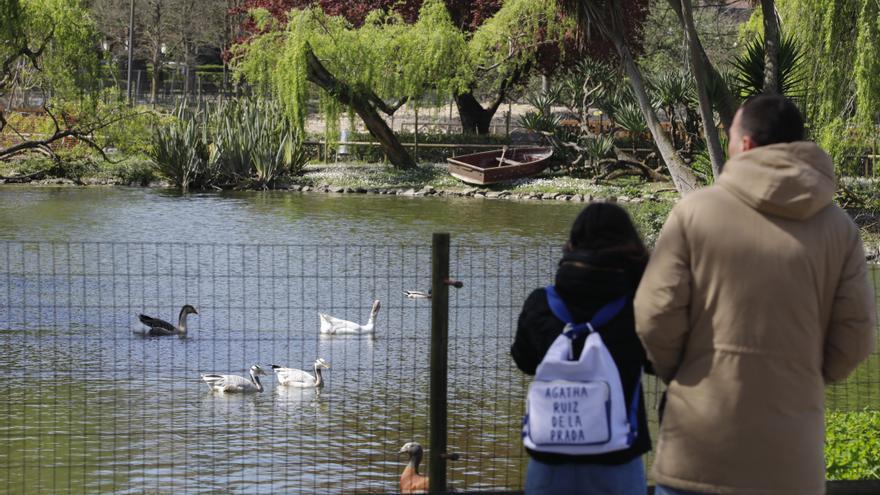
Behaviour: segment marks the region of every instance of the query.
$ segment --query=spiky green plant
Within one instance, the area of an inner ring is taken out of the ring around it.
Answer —
[[[765,57],[764,42],[762,37],[757,37],[747,44],[745,52],[735,58],[732,64],[736,70],[734,82],[741,96],[746,97],[762,93],[764,80]],[[795,99],[804,97],[805,73],[803,69],[804,53],[794,36],[786,35],[781,38],[778,55],[779,59],[779,93]]]
[[[675,71],[666,71],[651,79],[651,89],[652,103],[654,107],[660,109],[665,113],[670,125],[670,135],[673,146],[677,148],[677,120],[677,108],[682,107],[693,108],[696,103],[696,92],[692,83],[692,79],[685,74]]]
[[[294,128],[277,103],[271,100],[259,99],[244,99],[239,101],[230,102],[218,108],[212,116],[214,135],[212,152],[223,175],[234,183],[249,183],[261,188],[267,188],[281,175],[300,175],[307,160],[300,133]]]
[[[157,127],[154,131],[153,138],[153,144],[150,154],[158,172],[173,182],[175,186],[187,191],[191,186],[203,187],[209,184],[213,178],[208,166],[208,152],[205,139],[205,128],[199,120],[198,116],[181,105],[175,112],[175,119],[167,125]]]
[[[632,151],[635,155],[637,141],[648,129],[647,124],[641,111],[635,103],[630,102],[626,102],[619,107],[614,115],[614,121],[619,128],[625,131],[630,135]]]

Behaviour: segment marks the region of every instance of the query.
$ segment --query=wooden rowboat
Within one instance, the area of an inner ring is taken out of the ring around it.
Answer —
[[[549,165],[549,160],[552,154],[552,148],[542,147],[504,148],[502,149],[447,158],[449,174],[469,184],[484,185],[526,177],[540,173]]]

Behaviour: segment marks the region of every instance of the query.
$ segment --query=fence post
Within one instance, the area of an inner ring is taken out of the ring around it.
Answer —
[[[446,233],[434,233],[432,241],[432,315],[430,361],[430,395],[429,408],[430,412],[429,489],[431,495],[447,494],[446,477],[447,419],[447,376],[448,354],[448,325],[449,287],[450,235]]]
[[[418,163],[418,144],[419,129],[418,108],[417,104],[414,108],[414,161]]]

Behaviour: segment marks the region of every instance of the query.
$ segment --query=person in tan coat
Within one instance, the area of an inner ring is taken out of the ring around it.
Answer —
[[[675,206],[662,230],[635,299],[636,329],[657,374],[669,386],[652,473],[659,494],[703,493],[768,494],[825,494],[824,431],[824,386],[845,379],[876,346],[876,309],[859,232],[847,214],[832,202],[836,186],[832,159],[814,143],[803,141],[803,120],[797,108],[783,96],[760,96],[747,101],[737,113],[730,131],[729,160],[716,184],[688,195]]]

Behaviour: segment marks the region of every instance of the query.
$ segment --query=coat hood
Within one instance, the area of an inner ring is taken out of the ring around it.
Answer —
[[[832,202],[836,187],[833,163],[829,155],[813,142],[802,141],[762,146],[739,154],[727,162],[718,183],[749,206],[763,213],[795,220],[805,220],[819,212]]]

